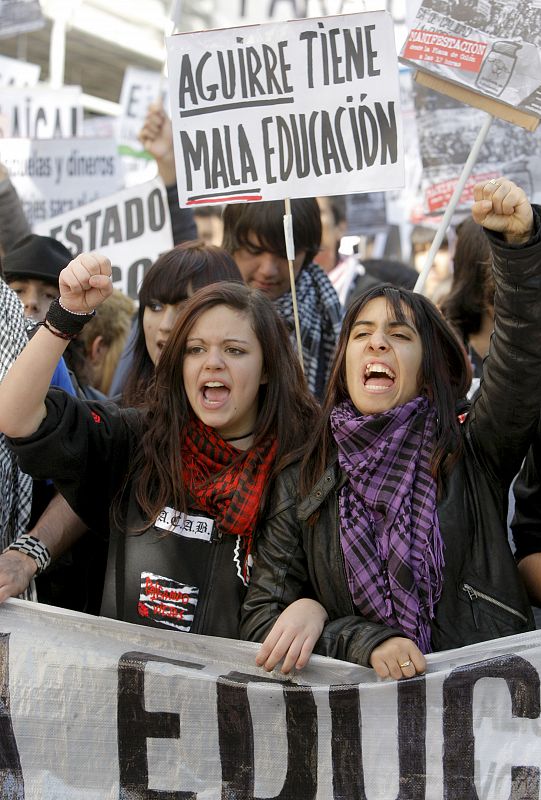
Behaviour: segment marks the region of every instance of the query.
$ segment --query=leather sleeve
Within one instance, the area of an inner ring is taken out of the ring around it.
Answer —
[[[53,389],[48,392],[46,399],[47,414],[37,431],[29,437],[6,440],[17,456],[22,470],[37,479],[52,479],[56,487],[76,513],[93,530],[108,530],[110,508],[123,484],[141,423],[139,414],[130,409],[121,410],[112,402],[81,401],[62,391]]]
[[[515,506],[515,512],[511,525],[513,538],[515,543],[517,560],[541,551],[541,420],[523,466],[514,484]]]
[[[329,598],[315,595],[311,585],[306,554],[303,542],[303,533],[296,514],[296,500],[289,475],[282,475],[276,480],[273,507],[258,535],[252,577],[242,611],[240,632],[241,638],[253,641],[263,641],[281,612],[294,601],[304,597],[316,598],[334,617]],[[344,616],[337,616],[327,623],[321,636],[314,649],[316,653],[370,667],[368,660],[374,647],[393,636],[405,636],[401,632],[370,622],[359,616],[349,614]],[[337,571],[333,565],[322,564],[321,569],[329,573],[328,591],[332,594],[332,581],[337,579]],[[322,535],[331,535],[330,530]]]
[[[198,233],[192,210],[185,208],[180,208],[177,185],[174,184],[166,187],[167,198],[171,221],[173,241],[175,245],[198,238]]]
[[[468,417],[467,433],[472,439],[473,448],[480,465],[496,483],[507,486],[519,470],[533,436],[539,415],[541,392],[541,246],[539,210],[534,206],[534,235],[526,245],[514,246],[506,244],[501,237],[489,235],[493,258],[493,269],[495,284],[495,320],[488,358],[484,361],[484,370],[479,392]]]

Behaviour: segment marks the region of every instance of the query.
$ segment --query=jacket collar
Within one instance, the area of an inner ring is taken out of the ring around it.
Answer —
[[[326,469],[324,473],[313,487],[310,492],[297,506],[297,515],[300,520],[305,521],[320,507],[332,490],[339,491],[346,482],[347,477],[338,464],[338,457],[336,452],[332,461]]]

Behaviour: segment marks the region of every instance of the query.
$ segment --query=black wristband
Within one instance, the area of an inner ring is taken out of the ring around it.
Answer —
[[[95,315],[95,310],[87,314],[74,313],[62,307],[58,299],[52,301],[45,318],[48,323],[61,333],[70,336],[74,336],[80,333],[86,323]]]

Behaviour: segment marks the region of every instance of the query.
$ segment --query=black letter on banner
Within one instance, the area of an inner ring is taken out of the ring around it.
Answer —
[[[479,800],[474,781],[474,760],[475,740],[473,728],[473,694],[475,685],[481,678],[500,678],[506,680],[512,700],[512,717],[536,719],[540,713],[540,680],[536,669],[527,661],[514,654],[459,667],[454,670],[445,681],[443,687],[443,727],[444,743],[443,758],[444,800]],[[517,800],[521,798],[538,797],[538,790],[533,794],[524,794],[524,785],[539,785],[539,768],[512,767],[512,782],[510,800]]]
[[[358,687],[330,687],[329,698],[332,723],[332,735],[333,795],[336,800],[366,800],[362,754],[362,723]],[[397,689],[399,780],[399,793],[396,800],[424,800],[426,784],[426,696],[424,675],[414,679],[398,682]]]
[[[288,745],[287,770],[284,785],[277,796],[265,800],[285,800],[290,797],[299,800],[313,800],[317,792],[317,711],[310,687],[288,684],[268,678],[233,672],[219,678],[217,682],[218,717],[220,752],[222,771],[222,800],[263,800],[254,796],[254,748],[252,719],[247,690],[248,683],[269,683],[282,686],[286,709],[286,720]]]
[[[180,714],[168,712],[147,712],[144,707],[144,681],[146,664],[150,662],[168,663],[182,667],[197,670],[204,669],[204,665],[161,657],[151,654],[135,651],[123,654],[119,660],[118,683],[118,702],[117,715],[120,782],[119,800],[196,800],[196,793],[183,791],[153,790],[148,788],[148,757],[146,743],[147,738],[180,738]]]
[[[10,711],[9,676],[9,642],[10,634],[0,633],[0,797],[12,800],[25,800],[24,785],[21,765],[16,741],[13,729]]]

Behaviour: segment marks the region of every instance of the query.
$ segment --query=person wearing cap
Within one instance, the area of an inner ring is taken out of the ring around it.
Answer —
[[[4,281],[17,296],[22,305],[27,324],[26,333],[31,335],[36,323],[44,319],[51,302],[59,296],[59,276],[61,271],[72,259],[70,252],[62,243],[51,237],[28,234],[13,245],[2,257],[0,276],[3,272]],[[27,493],[25,524],[14,533],[19,534],[15,541],[31,542],[38,538],[43,530],[51,531],[69,544],[78,540],[86,530],[86,526],[71,509],[63,498],[55,492],[53,484],[49,481],[32,481]],[[64,562],[58,563],[54,572],[41,576],[26,597],[37,598],[42,602],[84,610],[85,586],[81,590],[83,601],[76,597],[73,602],[65,599],[77,582],[81,583],[80,571],[73,570],[71,553],[67,553]],[[16,549],[3,555],[9,560],[4,567],[0,566],[0,592],[7,591],[14,593],[13,586],[26,586],[34,571]],[[76,391],[64,360],[60,359],[51,381],[51,386],[75,395]],[[10,543],[2,540],[2,550]]]
[[[5,280],[18,297],[23,306],[25,317],[39,322],[44,319],[51,302],[59,296],[59,277],[61,270],[72,260],[72,254],[61,242],[51,237],[28,234],[18,241],[4,256],[2,261]]]

